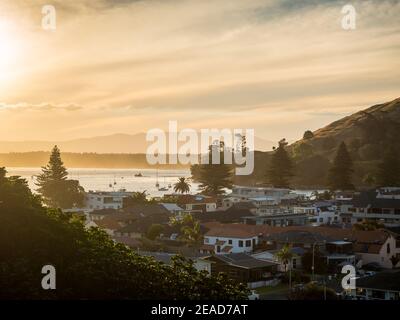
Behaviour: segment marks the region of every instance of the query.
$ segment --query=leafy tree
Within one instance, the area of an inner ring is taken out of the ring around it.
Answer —
[[[160,224],[152,224],[148,229],[146,235],[147,238],[151,240],[155,240],[156,238],[160,236],[160,235],[164,229],[164,227]]]
[[[202,239],[202,236],[200,228],[200,223],[194,218],[192,214],[188,213],[180,217],[174,217],[176,216],[171,217],[170,222],[171,226],[180,226],[180,228],[182,235],[183,240],[187,242],[187,244],[192,245],[198,244]]]
[[[219,145],[215,144],[209,147],[208,160],[209,160],[208,164],[203,164],[199,166],[197,179],[200,183],[199,187],[202,191],[203,194],[217,196],[225,193],[225,189],[232,189],[232,181],[233,177],[232,172],[232,167],[229,165],[224,163],[224,154],[225,148],[223,142],[220,142]],[[214,153],[219,154],[219,164],[212,164],[212,154]]]
[[[353,190],[354,186],[351,182],[351,178],[353,171],[353,163],[346,146],[344,142],[342,142],[339,147],[336,155],[332,165],[329,171],[328,178],[328,182],[329,186],[332,191],[339,190]]]
[[[74,180],[67,180],[68,173],[61,159],[60,151],[58,147],[54,145],[49,162],[46,166],[42,167],[42,173],[37,178],[36,184],[39,188],[38,191],[42,196],[45,203],[52,207],[58,207],[63,209],[82,206],[84,201],[84,189],[80,186],[78,181]]]
[[[306,140],[312,139],[314,136],[313,132],[309,130],[305,131],[305,132],[303,136],[303,139]]]
[[[86,229],[81,221],[66,213],[42,206],[40,198],[31,193],[25,180],[18,177],[6,177],[4,168],[0,171],[0,299],[141,299],[168,299],[172,300],[195,299],[245,299],[249,293],[244,285],[239,285],[223,274],[209,276],[206,272],[197,272],[191,262],[179,256],[174,257],[171,266],[156,261],[152,258],[139,255],[126,246],[115,242],[103,231],[97,228]],[[41,283],[43,275],[41,272],[43,265],[53,264],[57,273],[57,290],[42,290]]]
[[[385,153],[382,161],[378,167],[378,175],[377,179],[380,186],[391,187],[400,186],[400,162],[399,155],[395,148],[391,146]]]
[[[131,207],[135,205],[146,204],[155,203],[153,202],[155,201],[147,199],[148,195],[146,190],[142,192],[133,192],[132,195],[123,199],[123,208],[127,208]]]
[[[276,256],[279,261],[284,264],[285,272],[287,272],[288,271],[287,266],[291,264],[291,261],[293,257],[293,253],[291,251],[292,247],[286,244],[276,253]]]
[[[179,192],[183,194],[184,193],[189,193],[190,191],[190,185],[185,177],[180,177],[177,183],[174,184],[174,190],[175,192]]]
[[[294,174],[293,173],[293,166],[292,161],[285,149],[287,143],[285,139],[282,139],[279,143],[279,147],[275,149],[273,154],[271,160],[269,168],[267,172],[267,179],[274,187],[279,188],[289,188],[290,183],[289,182],[291,178]]]
[[[314,272],[317,274],[325,274],[327,271],[327,267],[326,258],[324,258],[323,254],[319,251],[317,247],[316,247],[314,251]],[[306,251],[302,257],[302,263],[303,269],[307,272],[311,273],[312,271],[312,267],[313,255],[312,251]]]

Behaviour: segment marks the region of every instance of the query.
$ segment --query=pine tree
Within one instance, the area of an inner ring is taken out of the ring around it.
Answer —
[[[339,147],[336,155],[328,174],[328,183],[330,190],[334,191],[339,190],[353,190],[354,186],[351,181],[351,177],[353,173],[353,163],[345,143],[343,141]]]
[[[283,139],[279,142],[279,146],[275,150],[272,156],[271,161],[269,167],[267,171],[267,181],[275,187],[278,188],[290,188],[290,179],[294,176],[293,171],[293,164],[291,159],[285,149],[287,143],[285,139]]]
[[[68,173],[62,161],[59,148],[55,145],[51,153],[49,162],[46,166],[42,167],[42,173],[37,178],[36,184],[38,187],[38,191],[42,196],[45,203],[50,206],[64,208],[71,208],[82,204],[84,197],[84,191],[77,180],[67,180]]]
[[[203,194],[210,195],[220,195],[225,193],[225,189],[232,189],[232,167],[224,163],[224,144],[225,143],[221,142],[218,149],[218,145],[210,146],[208,155],[209,159],[209,163],[200,165],[199,170],[199,176],[197,180],[201,183],[199,187],[201,189]],[[220,164],[212,164],[212,152],[213,148],[217,148],[219,153],[220,159]]]
[[[377,180],[379,185],[385,187],[396,187],[400,186],[400,161],[398,153],[394,147],[390,147],[385,153],[382,161],[378,167],[378,173]]]

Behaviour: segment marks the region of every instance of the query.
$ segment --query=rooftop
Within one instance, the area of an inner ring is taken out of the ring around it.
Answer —
[[[258,268],[268,267],[277,265],[279,264],[271,261],[260,260],[253,257],[247,254],[243,253],[231,253],[229,254],[212,256],[230,265],[238,267],[247,269]]]

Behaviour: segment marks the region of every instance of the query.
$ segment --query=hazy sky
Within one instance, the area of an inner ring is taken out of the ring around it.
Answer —
[[[343,116],[376,103],[389,101],[400,96],[400,1],[386,0],[367,1],[233,0],[74,0],[68,1],[0,0],[0,140],[40,139],[45,140],[66,139],[118,133],[135,133],[158,127],[167,127],[168,120],[177,120],[181,128],[255,128],[257,136],[276,141],[281,138],[298,139],[306,129],[317,129]],[[57,11],[57,28],[55,33],[41,29],[42,4],[53,3]],[[346,31],[341,28],[342,6],[351,2],[357,10],[356,30]]]

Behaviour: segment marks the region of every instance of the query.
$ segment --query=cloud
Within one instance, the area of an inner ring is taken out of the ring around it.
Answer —
[[[19,101],[27,101],[26,106],[19,108],[20,112],[43,111],[58,114],[57,110],[66,111],[62,106],[73,100],[78,107],[71,109],[71,129],[60,126],[60,136],[70,129],[83,136],[89,136],[89,130],[109,130],[110,134],[121,129],[142,131],[154,124],[159,126],[169,118],[176,117],[187,123],[200,126],[222,124],[237,125],[240,121],[264,131],[267,123],[280,136],[278,123],[290,123],[294,135],[296,130],[301,134],[304,126],[320,127],[336,115],[348,113],[375,103],[396,98],[400,82],[400,26],[398,22],[400,2],[388,0],[352,1],[357,11],[357,30],[345,31],[340,27],[341,8],[345,1],[322,1],[256,0],[242,1],[220,0],[186,0],[108,1],[104,0],[64,1],[55,0],[59,24],[55,33],[46,33],[38,27],[30,29],[20,25],[19,31],[26,43],[26,49],[9,79],[0,85],[0,97],[10,105],[17,105]],[[40,24],[38,5],[47,1],[13,0],[11,5],[37,13],[31,24]],[[44,136],[47,129],[41,128],[37,135]],[[51,121],[62,121],[55,115]],[[52,103],[42,105],[43,99]],[[0,126],[5,124],[0,118]]]
[[[50,111],[71,111],[69,112],[81,110],[83,107],[79,105],[75,104],[64,104],[56,105],[49,103],[31,104],[27,103],[22,103],[12,104],[0,103],[0,111],[18,111],[16,112],[27,111],[47,112]]]

